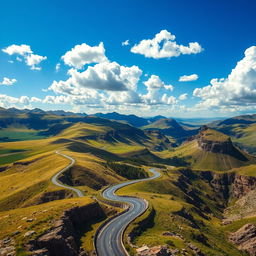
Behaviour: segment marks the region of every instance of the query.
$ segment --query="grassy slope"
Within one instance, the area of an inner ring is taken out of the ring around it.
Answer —
[[[208,129],[206,130],[201,132],[201,135],[204,139],[209,141],[224,142],[229,140],[229,136],[228,136],[225,134],[213,129]]]
[[[27,243],[29,238],[24,238],[24,234],[28,231],[33,230],[37,232],[32,238],[42,234],[51,227],[54,220],[58,220],[63,213],[63,211],[71,208],[75,206],[85,205],[89,204],[94,201],[88,197],[83,198],[79,198],[59,200],[47,203],[29,207],[23,208],[19,208],[7,211],[0,212],[0,239],[3,239],[7,237],[13,237],[16,243],[16,249],[19,255],[28,255],[24,253],[23,243]],[[16,231],[19,231],[20,233],[16,235],[12,234]],[[32,219],[32,222],[27,222],[27,219]]]
[[[207,255],[217,256],[226,255],[244,255],[232,245],[226,242],[226,235],[221,228],[220,220],[211,214],[207,215],[202,209],[195,208],[195,205],[188,203],[186,199],[186,195],[177,187],[174,185],[180,175],[170,170],[164,172],[162,177],[157,180],[135,184],[122,189],[117,193],[124,195],[132,194],[146,199],[150,204],[150,210],[153,206],[156,212],[155,217],[151,220],[148,228],[132,242],[140,247],[146,244],[149,246],[169,244],[171,248],[177,248],[181,249],[186,247],[186,241],[190,241],[202,250]],[[213,192],[209,185],[200,180],[192,181],[191,188],[187,189],[200,188],[200,192],[197,192],[201,202],[201,207],[205,206],[210,207],[212,211],[219,215],[220,213],[217,207],[218,202],[214,196]],[[183,209],[187,209],[196,223],[199,225],[199,229],[193,226],[185,219],[179,217],[176,213]],[[147,212],[131,224],[126,231],[126,235],[139,225],[137,224],[148,216],[149,212]],[[185,240],[175,237],[169,237],[162,234],[166,231],[171,231],[182,235]],[[196,239],[203,233],[208,240],[209,246],[207,246]],[[202,212],[208,217],[204,218],[197,213]],[[134,252],[130,247],[130,252],[134,254]],[[188,249],[190,255],[194,255]]]
[[[246,146],[248,146],[254,148],[256,147],[256,135],[255,137],[256,131],[256,123],[252,124],[247,127],[237,127],[233,130],[237,135],[237,139],[235,136],[234,141]]]
[[[173,151],[165,151],[157,153],[155,152],[159,156],[164,158],[176,156],[179,157],[185,157],[190,163],[193,168],[201,170],[207,170],[224,171],[239,167],[245,165],[250,165],[251,163],[255,163],[255,160],[250,156],[241,151],[241,153],[245,155],[250,161],[242,161],[230,155],[217,153],[214,153],[207,151],[202,150],[198,145],[197,140],[192,141],[184,144],[177,148]]]
[[[9,223],[15,229],[21,225],[22,235],[25,231],[31,229],[27,223],[23,228],[24,220],[19,222],[18,218],[8,213],[13,211],[16,216],[28,215],[30,218],[31,209],[40,209],[45,207],[49,204],[45,204],[31,207],[27,206],[37,203],[40,196],[47,192],[58,191],[60,188],[53,185],[50,181],[51,177],[57,172],[66,166],[69,161],[61,156],[55,154],[55,150],[61,149],[76,160],[72,174],[75,180],[83,180],[84,184],[80,188],[89,196],[96,195],[99,193],[96,188],[125,180],[123,178],[104,166],[105,158],[110,156],[119,159],[119,157],[104,149],[111,146],[116,153],[132,152],[135,149],[142,148],[139,143],[139,140],[132,141],[128,148],[125,148],[125,143],[121,141],[109,141],[101,139],[87,140],[84,137],[104,134],[112,129],[111,127],[97,126],[90,124],[78,123],[68,128],[58,135],[46,139],[30,141],[20,141],[0,143],[0,165],[2,163],[0,175],[0,208],[2,211],[1,215],[8,217],[0,219],[1,228],[7,232],[7,235],[12,229],[3,222]],[[49,229],[48,221],[55,217],[65,209],[65,199],[52,202],[51,212],[48,212],[48,219],[44,215],[36,217],[38,221],[33,222],[33,229],[41,229],[40,223],[48,223],[45,227]],[[81,240],[87,250],[92,250],[92,237],[97,227],[100,223],[94,222],[82,240]],[[76,202],[78,198],[73,198],[66,202]],[[15,241],[23,240],[18,237]],[[63,207],[59,206],[64,203]],[[56,210],[56,214],[52,213]]]
[[[28,200],[32,198],[38,194],[51,190],[56,189],[50,182],[51,177],[57,172],[65,167],[70,161],[58,155],[51,153],[49,154],[45,154],[27,159],[26,161],[22,161],[13,165],[9,166],[8,169],[0,173],[0,209],[4,210],[16,208],[23,206],[26,202]]]

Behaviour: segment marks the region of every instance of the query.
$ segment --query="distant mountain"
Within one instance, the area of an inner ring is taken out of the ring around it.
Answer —
[[[125,122],[130,124],[135,127],[140,127],[149,124],[150,122],[148,119],[136,116],[137,115],[126,115],[120,114],[116,112],[114,112],[110,113],[102,114],[104,113],[97,113],[93,115],[95,116],[107,119],[119,121]]]
[[[205,127],[205,128],[200,131],[199,134],[191,138],[191,140],[184,143],[179,147],[175,149],[174,155],[177,156],[184,157],[190,163],[193,168],[203,170],[209,170],[224,171],[239,167],[256,163],[256,159],[253,157],[242,151],[235,146],[233,144],[230,137],[216,130]]]
[[[158,132],[146,132],[127,123],[94,116],[77,115],[71,112],[57,111],[44,111],[39,109],[27,110],[5,109],[0,107],[0,142],[6,141],[23,140],[27,140],[32,139],[31,135],[33,135],[33,139],[37,139],[61,135],[65,137],[69,134],[73,138],[86,141],[93,141],[99,143],[110,143],[114,145],[116,143],[122,143],[128,147],[132,145],[147,147],[153,150],[160,151],[170,148],[174,145],[169,141],[167,137]],[[139,117],[134,116],[135,120]],[[120,114],[116,114],[117,117]]]
[[[147,119],[151,122],[154,122],[160,119],[166,119],[166,117],[161,115],[159,115],[155,116]]]
[[[142,129],[149,130],[158,130],[165,135],[170,136],[175,139],[176,142],[179,143],[185,140],[189,137],[197,133],[198,129],[190,130],[192,129],[186,129],[178,123],[175,119],[171,118],[165,118],[163,119],[159,119],[152,123],[142,127],[144,128]]]
[[[254,154],[256,153],[256,114],[252,114],[254,115],[244,115],[238,116],[224,120],[213,122],[208,125],[212,127],[230,136],[232,136],[231,137],[235,144],[248,151],[249,153]]]
[[[65,116],[87,116],[87,114],[83,113],[76,113],[68,111],[59,110],[55,110],[53,111],[47,111],[47,113],[56,115]]]

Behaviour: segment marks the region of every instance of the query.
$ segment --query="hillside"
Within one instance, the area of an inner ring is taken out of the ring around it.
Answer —
[[[184,157],[190,164],[193,168],[202,170],[206,170],[225,171],[238,167],[255,163],[256,159],[247,154],[234,146],[229,136],[212,129],[205,128],[200,131],[198,135],[194,136],[191,140],[184,143],[179,147],[172,152],[164,152],[157,154],[160,156],[171,156]]]
[[[230,136],[234,142],[235,143],[240,147],[252,154],[254,154],[256,150],[256,135],[255,137],[256,131],[256,114],[252,115],[246,115],[238,116],[224,120],[216,122],[211,123],[210,126]]]
[[[165,118],[163,119],[159,119],[152,123],[142,127],[145,130],[156,130],[160,131],[164,135],[172,137],[177,144],[178,142],[178,144],[185,140],[189,137],[197,133],[198,130],[196,129],[186,129],[181,125],[174,119],[170,118]]]

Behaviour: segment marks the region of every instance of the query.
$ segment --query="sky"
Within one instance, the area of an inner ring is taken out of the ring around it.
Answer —
[[[90,114],[98,112],[115,112],[145,116],[162,115],[172,117],[220,117],[256,113],[256,2],[252,0],[176,0],[121,0],[96,0],[92,1],[82,0],[15,0],[3,0],[0,4],[1,11],[0,22],[0,107],[39,108],[46,110],[60,110],[79,112]]]

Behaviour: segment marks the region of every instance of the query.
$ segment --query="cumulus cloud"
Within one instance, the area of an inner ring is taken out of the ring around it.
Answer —
[[[171,91],[173,90],[173,86],[171,85],[167,85],[161,80],[159,76],[154,75],[150,75],[152,76],[146,81],[143,83],[145,84],[147,88],[155,89],[164,88]]]
[[[17,80],[13,78],[14,79],[9,79],[11,78],[4,77],[2,82],[0,82],[1,85],[5,85],[10,86],[17,82]]]
[[[28,96],[14,97],[3,94],[0,94],[0,106],[3,107],[7,108],[11,107],[15,107],[19,106],[21,107],[28,106],[30,101],[30,98]]]
[[[165,84],[160,78],[160,77],[155,75],[151,75],[149,79],[146,81],[144,83],[147,88],[147,94],[143,95],[142,94],[142,98],[146,104],[173,104],[174,102],[174,96],[168,96],[166,93],[164,94],[161,93],[161,90],[168,90],[172,91],[174,86]]]
[[[42,56],[40,55],[34,54],[29,45],[21,44],[23,45],[17,45],[13,44],[1,50],[4,52],[8,54],[9,55],[18,55],[16,58],[17,61],[21,61],[24,60],[27,65],[33,70],[39,70],[42,68],[36,65],[38,65],[44,60],[48,59],[47,58],[46,56]]]
[[[201,88],[196,88],[193,93],[194,96],[201,98],[202,101],[199,103],[197,107],[206,108],[222,108],[231,110],[233,109],[237,110],[246,109],[249,107],[256,106],[256,46],[252,46],[246,50],[244,54],[244,58],[238,62],[227,78],[215,79],[217,78],[211,80],[209,85]]]
[[[21,44],[23,45],[18,45],[12,44],[14,45],[11,45],[2,50],[4,52],[10,55],[16,55],[14,54],[24,56],[28,54],[32,54],[33,53],[29,45]]]
[[[197,74],[194,74],[190,75],[186,75],[180,76],[179,80],[180,82],[195,81],[199,79],[197,78],[199,78]]]
[[[32,70],[41,70],[41,67],[36,66],[42,62],[42,61],[47,59],[47,57],[38,55],[36,54],[31,54],[27,56],[26,59],[26,64],[31,67]]]
[[[117,62],[104,62],[94,65],[96,66],[89,66],[85,71],[81,72],[74,69],[69,69],[68,73],[70,77],[65,81],[53,82],[49,89],[57,93],[79,94],[83,88],[103,90],[110,91],[117,91],[136,90],[137,86],[137,82],[139,81],[142,71],[136,66],[127,67],[119,65]]]
[[[94,63],[99,63],[108,61],[107,57],[105,55],[105,50],[103,42],[102,42],[97,46],[90,46],[85,43],[81,44],[82,45],[77,45],[69,51],[65,53],[66,54],[62,56],[62,59],[66,65],[79,69],[83,68],[84,65]]]
[[[158,34],[157,33],[153,39],[145,39],[141,41],[137,44],[132,47],[131,50],[132,53],[139,54],[143,55],[148,58],[152,58],[156,59],[165,58],[177,57],[181,55],[182,54],[195,54],[200,53],[203,49],[199,43],[197,42],[191,42],[186,46],[177,44],[175,40],[176,36],[172,34],[166,30],[161,30]]]
[[[122,46],[128,46],[129,44],[129,40],[125,40],[127,41],[122,42]]]
[[[188,93],[183,93],[185,94],[182,94],[177,98],[182,101],[182,100],[186,100],[188,95],[186,94]]]

